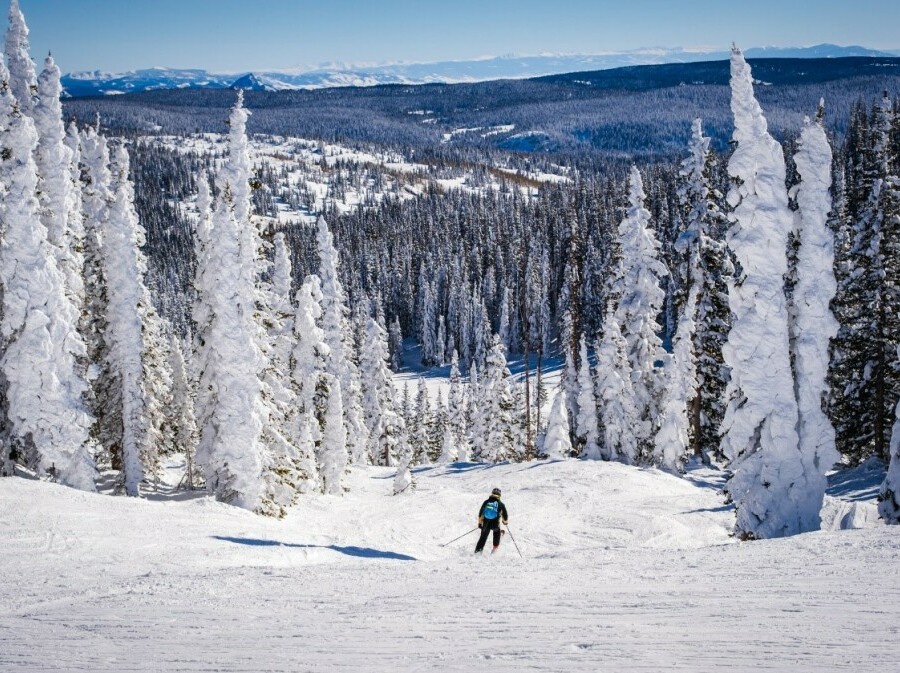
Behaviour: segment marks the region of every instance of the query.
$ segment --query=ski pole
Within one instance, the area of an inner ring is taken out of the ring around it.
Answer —
[[[506,528],[507,532],[509,532],[511,539],[513,542],[518,553],[519,553],[520,557],[524,559],[524,557],[521,552],[509,527],[507,523]]]
[[[462,535],[456,538],[455,538],[447,543],[439,545],[439,546],[444,547],[470,534],[476,530],[478,530],[478,527],[471,529]]]

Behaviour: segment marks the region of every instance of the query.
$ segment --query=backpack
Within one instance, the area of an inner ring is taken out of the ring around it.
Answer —
[[[498,518],[499,512],[500,504],[499,500],[491,499],[485,505],[483,509],[483,515],[484,519],[491,520]]]

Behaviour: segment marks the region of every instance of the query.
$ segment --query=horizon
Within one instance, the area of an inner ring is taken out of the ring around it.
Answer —
[[[643,0],[624,7],[609,1],[561,0],[551,10],[536,0],[502,1],[485,8],[473,0],[426,7],[403,0],[389,0],[374,6],[349,0],[337,0],[325,7],[306,2],[272,0],[248,12],[246,3],[235,0],[159,0],[154,3],[123,3],[112,0],[81,0],[77,3],[60,3],[49,0],[19,0],[30,30],[31,55],[36,61],[50,51],[63,72],[124,72],[154,68],[194,69],[223,74],[254,72],[309,72],[336,65],[348,68],[486,60],[506,57],[585,56],[674,49],[695,52],[728,50],[728,46],[707,46],[716,42],[735,43],[745,48],[766,47],[784,48],[830,44],[888,51],[900,49],[893,26],[900,24],[900,3],[883,0],[866,0],[851,7],[837,1],[791,3],[787,8],[777,0],[760,0],[751,6],[723,6],[711,0],[695,0],[675,8],[660,0]]]

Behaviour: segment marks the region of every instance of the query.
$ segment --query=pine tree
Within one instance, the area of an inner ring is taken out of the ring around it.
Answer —
[[[722,346],[726,342],[731,320],[727,282],[734,272],[723,238],[727,219],[720,206],[721,193],[713,187],[714,156],[710,148],[710,139],[703,134],[701,119],[694,119],[689,156],[682,162],[680,174],[683,183],[679,192],[686,228],[676,243],[676,248],[686,259],[684,274],[686,280],[685,301],[690,305],[694,292],[693,306],[681,306],[681,321],[692,320],[691,353],[679,359],[678,370],[696,386],[688,392],[689,436],[693,453],[708,463],[711,457],[724,458],[719,448],[719,431],[725,408],[725,392],[729,376],[722,355]],[[686,335],[680,324],[678,333]]]
[[[634,404],[635,399],[631,379],[631,366],[627,357],[627,344],[619,326],[615,311],[610,307],[607,311],[600,340],[596,349],[597,357],[597,399],[599,404],[602,433],[601,456],[607,460],[619,460],[627,464],[633,464],[639,456],[638,437],[634,431],[639,422],[639,413]]]
[[[319,450],[318,457],[325,494],[338,495],[343,494],[342,477],[348,463],[347,441],[342,400],[342,392],[339,379],[330,374],[325,374],[323,379],[324,393],[324,401],[321,420],[322,430],[322,440]]]
[[[891,453],[888,469],[878,495],[878,505],[879,517],[888,525],[900,525],[900,401],[895,412],[895,421],[893,426],[890,449]],[[898,347],[898,357],[900,357],[900,347]]]
[[[182,348],[177,338],[172,337],[169,348],[170,360],[170,368],[172,372],[172,391],[171,410],[174,441],[179,451],[183,453],[185,460],[185,475],[182,481],[187,489],[194,490],[201,482],[201,474],[196,463],[195,457],[199,435],[194,408],[193,395]]]
[[[6,60],[8,68],[6,81],[12,94],[18,102],[18,108],[20,112],[28,116],[32,115],[38,89],[35,66],[29,54],[30,47],[28,39],[29,31],[17,0],[11,0],[8,17],[9,21],[5,39],[5,48]]]
[[[84,300],[84,283],[82,277],[84,261],[80,251],[84,235],[77,189],[73,176],[73,151],[66,143],[67,137],[62,115],[60,72],[52,58],[48,56],[38,81],[37,96],[32,114],[38,134],[39,142],[34,157],[41,184],[39,195],[41,207],[41,221],[46,228],[49,243],[54,247],[58,266],[65,276],[66,290],[70,300],[80,313]]]
[[[141,481],[158,477],[160,469],[160,453],[173,446],[167,416],[171,401],[171,373],[169,369],[168,337],[152,304],[144,280],[147,267],[141,248],[145,242],[145,231],[138,221],[134,205],[133,186],[129,179],[129,157],[124,147],[116,146],[111,167],[115,200],[110,206],[103,230],[103,270],[107,284],[108,302],[106,306],[106,360],[104,371],[110,380],[106,406],[97,409],[115,419],[115,434],[103,436],[109,452],[119,457],[115,462],[121,464],[121,485],[127,495],[138,496]]]
[[[293,417],[296,424],[293,434],[298,446],[302,468],[309,476],[304,485],[303,492],[321,491],[314,446],[322,442],[322,429],[317,411],[317,397],[324,384],[326,360],[328,350],[323,331],[318,324],[321,317],[321,292],[318,276],[312,275],[307,277],[296,295],[296,312],[294,322],[294,344],[291,356],[291,379],[295,394],[296,406]]]
[[[638,170],[632,166],[630,177],[629,202],[625,217],[619,225],[619,241],[621,256],[612,289],[614,295],[618,300],[615,319],[626,342],[634,407],[638,414],[632,431],[636,439],[640,459],[649,460],[652,454],[662,394],[661,376],[655,365],[664,358],[661,338],[657,335],[663,330],[657,321],[666,298],[660,282],[668,271],[658,258],[660,245],[649,226],[650,214],[643,205],[645,197],[642,178]]]
[[[456,461],[467,462],[469,458],[468,424],[466,414],[465,394],[459,369],[458,354],[454,350],[451,362],[451,367],[449,383],[448,408],[449,424],[453,438],[453,442],[456,452]]]
[[[431,422],[431,415],[430,401],[424,378],[420,377],[418,381],[412,421],[410,425],[409,441],[413,452],[413,465],[426,465],[431,463],[431,457],[429,453],[429,426]]]
[[[564,459],[571,455],[572,449],[568,420],[564,397],[565,393],[564,389],[560,388],[555,396],[548,421],[548,426],[542,449],[544,457],[554,460]]]
[[[581,450],[581,457],[593,460],[597,460],[601,458],[597,420],[597,407],[595,395],[595,384],[589,361],[585,336],[582,335],[580,343],[580,364],[577,377],[578,391],[579,398],[578,403],[579,414],[577,420],[575,434],[579,439]]]
[[[781,146],[768,134],[766,121],[753,93],[751,72],[740,51],[734,48],[731,61],[732,109],[734,114],[736,147],[727,167],[734,183],[727,199],[733,208],[733,225],[728,232],[728,241],[740,266],[741,276],[730,287],[730,304],[735,319],[723,354],[732,371],[728,391],[729,404],[724,421],[723,451],[731,461],[733,475],[725,490],[737,509],[736,535],[743,539],[764,538],[789,535],[818,528],[822,496],[809,482],[809,457],[798,451],[798,414],[789,356],[788,318],[783,279],[787,271],[786,247],[793,222],[785,186],[785,165]]]
[[[396,465],[399,457],[398,452],[405,439],[406,427],[403,419],[395,406],[395,392],[387,360],[387,340],[383,329],[374,318],[369,318],[361,354],[360,366],[363,389],[363,411],[369,438],[369,453],[374,464],[389,466]]]
[[[476,413],[482,420],[478,423],[479,431],[484,432],[484,438],[475,456],[478,460],[495,463],[510,459],[516,451],[515,436],[515,425],[518,420],[514,397],[510,385],[510,373],[507,367],[504,349],[498,335],[495,335],[489,352],[486,358],[484,376],[478,388],[478,403]]]
[[[42,477],[50,477],[75,488],[93,491],[95,471],[92,442],[89,433],[92,419],[83,402],[88,386],[78,371],[77,361],[85,355],[85,346],[77,330],[78,312],[66,292],[64,275],[57,266],[55,253],[40,222],[39,205],[36,196],[38,178],[33,157],[38,141],[34,123],[22,113],[9,88],[10,77],[4,65],[0,64],[0,128],[4,129],[3,151],[0,155],[0,181],[4,194],[0,207],[0,220],[3,224],[0,251],[0,283],[3,289],[0,322],[0,364],[8,425],[5,429],[16,457],[25,460]],[[4,457],[4,471],[9,471],[9,457]]]
[[[834,271],[833,235],[828,220],[832,205],[831,194],[832,153],[822,122],[824,109],[821,105],[817,123],[806,120],[799,141],[800,148],[793,160],[802,180],[794,189],[798,210],[794,213],[795,235],[799,242],[797,282],[793,290],[791,343],[797,393],[799,420],[798,430],[801,453],[811,459],[813,464],[808,473],[809,480],[819,479],[818,490],[826,491],[825,474],[840,458],[836,449],[834,428],[822,409],[829,358],[829,341],[837,335],[839,326],[829,307],[836,291]]]
[[[199,289],[211,313],[206,339],[200,353],[200,390],[210,390],[209,404],[201,423],[197,459],[203,467],[208,491],[218,500],[256,511],[263,505],[263,459],[262,430],[266,417],[259,374],[264,365],[264,358],[257,344],[257,327],[254,323],[255,289],[241,269],[242,257],[230,183],[224,180],[213,218],[212,231],[205,259],[197,261],[205,267],[201,272],[204,283]]]
[[[317,242],[320,261],[319,274],[322,286],[323,329],[329,350],[326,361],[326,371],[340,382],[345,424],[345,435],[350,442],[349,449],[351,462],[358,463],[365,461],[367,435],[360,402],[360,392],[359,373],[355,363],[355,345],[350,337],[349,318],[346,296],[338,274],[338,254],[334,246],[333,238],[324,219],[320,216],[317,227]]]

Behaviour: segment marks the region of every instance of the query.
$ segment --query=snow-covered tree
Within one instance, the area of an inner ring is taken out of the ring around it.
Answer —
[[[793,291],[793,301],[791,305],[793,361],[795,375],[799,417],[798,429],[801,455],[808,456],[814,469],[807,473],[810,482],[820,481],[814,488],[825,493],[825,473],[840,457],[836,450],[834,428],[822,409],[829,361],[829,343],[837,334],[839,326],[829,307],[836,291],[834,268],[833,234],[829,226],[829,214],[832,208],[831,189],[832,154],[820,113],[817,123],[806,120],[799,140],[800,148],[793,159],[802,181],[794,188],[798,210],[794,213],[795,233],[799,243],[797,263],[797,281]]]
[[[66,292],[65,277],[57,265],[55,252],[40,221],[39,203],[36,197],[38,178],[33,157],[38,141],[33,121],[22,113],[9,88],[10,77],[5,65],[0,64],[0,126],[3,130],[0,176],[3,198],[0,202],[0,241],[0,283],[3,289],[0,322],[0,362],[10,443],[19,458],[23,458],[40,475],[83,490],[94,490],[95,466],[89,429],[93,421],[83,401],[89,387],[78,371],[77,360],[85,356],[85,345],[77,330],[79,314]]]
[[[546,433],[542,449],[543,455],[550,459],[564,459],[571,455],[572,449],[568,419],[564,398],[565,392],[561,387],[555,397],[551,409]]]
[[[431,411],[430,400],[424,378],[420,377],[418,381],[413,414],[409,427],[409,441],[413,450],[413,464],[420,465],[426,465],[431,463],[429,436],[429,429],[432,415]]]
[[[618,229],[621,256],[611,291],[618,300],[615,317],[627,345],[626,353],[631,369],[630,375],[633,394],[633,406],[638,415],[632,429],[641,459],[648,459],[652,453],[662,394],[661,376],[655,364],[663,359],[664,352],[659,334],[662,330],[657,319],[661,312],[666,297],[661,282],[668,271],[658,257],[660,245],[649,225],[650,213],[644,206],[645,195],[641,173],[633,166],[630,175],[629,198],[626,214]]]
[[[332,235],[324,218],[320,217],[317,226],[317,243],[320,262],[319,270],[322,292],[322,324],[326,342],[329,348],[326,360],[326,371],[340,381],[346,436],[350,443],[348,447],[351,463],[365,463],[367,434],[361,407],[359,374],[355,361],[356,346],[352,339],[352,333],[349,327],[349,312],[345,293],[338,275],[338,253],[334,246]]]
[[[510,376],[503,347],[498,335],[495,335],[489,352],[486,358],[484,375],[478,387],[478,401],[475,413],[481,419],[477,426],[484,434],[480,447],[480,453],[476,453],[475,458],[482,461],[495,463],[512,458],[517,452],[515,426],[519,419],[518,414],[510,384]]]
[[[301,466],[308,476],[302,492],[321,491],[320,480],[315,454],[315,445],[322,442],[322,429],[317,410],[317,398],[324,386],[325,368],[328,347],[324,340],[324,333],[318,324],[321,317],[321,292],[318,276],[312,275],[306,278],[296,295],[296,312],[294,322],[294,345],[291,357],[291,379],[295,394],[295,406],[293,418],[296,425],[292,434],[298,447]]]
[[[734,182],[727,198],[733,210],[728,242],[740,267],[741,277],[730,284],[730,303],[734,320],[723,355],[732,372],[728,393],[729,404],[723,424],[723,451],[731,461],[733,474],[725,489],[737,512],[735,534],[744,539],[779,537],[819,528],[822,497],[814,454],[801,453],[797,432],[798,412],[789,354],[788,315],[783,281],[787,270],[787,242],[794,223],[785,186],[785,164],[781,146],[769,135],[764,115],[754,95],[750,69],[739,49],[733,48],[731,60],[731,105],[735,120],[734,140],[736,145],[727,169]]]
[[[185,475],[183,482],[186,488],[193,490],[199,483],[201,475],[195,460],[196,449],[199,436],[195,413],[192,389],[181,345],[176,337],[172,337],[169,347],[170,367],[172,374],[172,396],[171,401],[172,427],[174,435],[174,443],[183,454],[185,459]]]
[[[406,430],[404,421],[395,404],[395,392],[388,363],[387,340],[384,330],[374,318],[368,318],[366,333],[361,352],[360,369],[363,392],[363,411],[369,438],[369,453],[373,463],[386,466],[396,465],[398,460],[398,451],[405,440]]]
[[[19,111],[31,117],[38,88],[35,66],[29,54],[28,28],[20,8],[18,0],[11,0],[8,17],[9,21],[5,39],[5,52],[8,69],[7,81],[12,94],[18,102]]]
[[[263,449],[261,437],[266,415],[261,399],[262,394],[259,373],[263,368],[264,358],[257,344],[257,328],[253,320],[255,290],[241,269],[242,257],[230,183],[225,180],[212,220],[212,233],[205,258],[197,261],[206,267],[199,273],[203,284],[198,289],[204,296],[203,303],[209,306],[211,314],[206,338],[199,355],[201,370],[199,387],[210,391],[209,405],[201,422],[197,460],[203,467],[208,491],[219,500],[255,511],[261,507],[263,495]]]
[[[324,404],[322,420],[322,440],[319,448],[318,457],[325,494],[339,495],[343,493],[342,480],[343,474],[348,464],[347,439],[345,427],[343,422],[344,416],[342,400],[342,392],[339,380],[331,374],[325,374],[323,382],[324,390]]]
[[[448,410],[449,424],[453,437],[453,442],[456,452],[456,461],[467,462],[469,458],[469,449],[467,413],[465,399],[465,393],[459,369],[458,354],[454,350],[451,363],[448,398]]]
[[[631,367],[627,357],[627,344],[623,336],[614,312],[611,307],[607,310],[601,337],[596,348],[597,392],[602,430],[601,456],[607,460],[619,460],[627,464],[632,464],[637,460],[639,448],[634,430],[639,421],[638,411],[634,405],[634,397],[631,378]]]
[[[593,460],[597,460],[601,458],[600,448],[598,443],[599,439],[597,407],[595,393],[595,384],[589,360],[585,335],[582,334],[580,342],[580,364],[577,377],[578,393],[578,406],[579,413],[577,418],[575,434],[578,438],[581,446],[581,457]]]
[[[140,248],[145,243],[145,233],[138,220],[134,205],[133,187],[128,177],[129,159],[124,147],[116,146],[112,167],[114,200],[103,223],[103,272],[107,283],[106,330],[103,336],[106,346],[105,375],[108,379],[107,394],[97,412],[112,419],[104,424],[111,431],[102,434],[102,440],[120,470],[121,485],[127,495],[139,496],[141,481],[159,472],[159,454],[163,442],[172,436],[166,430],[171,378],[168,366],[168,354],[158,316],[152,306],[149,293],[143,281],[147,262]]]
[[[84,283],[82,277],[84,261],[81,251],[84,235],[78,191],[74,179],[73,151],[67,144],[67,136],[62,117],[60,71],[50,55],[38,80],[37,96],[32,113],[39,139],[38,146],[34,156],[41,183],[39,194],[41,209],[41,221],[47,229],[48,240],[55,250],[57,265],[65,276],[67,292],[72,302],[80,312],[84,299]]]
[[[890,449],[891,454],[887,472],[878,494],[878,509],[880,518],[888,525],[900,525],[900,402],[898,404],[895,414],[895,422],[893,426]],[[898,357],[900,357],[900,347],[898,347]]]
[[[399,447],[397,467],[393,484],[393,491],[395,496],[405,492],[408,493],[415,489],[415,483],[410,469],[410,465],[412,460],[412,450],[408,443],[404,438]]]
[[[723,195],[712,185],[715,159],[710,149],[710,139],[704,135],[700,118],[693,121],[689,155],[681,164],[680,176],[683,181],[679,193],[686,229],[675,242],[675,249],[685,257],[683,305],[694,301],[694,306],[681,305],[681,320],[693,320],[692,351],[689,358],[675,356],[684,380],[695,384],[694,389],[688,389],[689,435],[693,452],[708,462],[711,456],[721,457],[719,446],[719,430],[725,407],[725,391],[728,379],[728,371],[722,356],[722,346],[726,342],[731,319],[728,301],[728,279],[734,272],[724,240],[726,217],[720,205]],[[679,324],[678,335],[685,335],[685,330]]]

